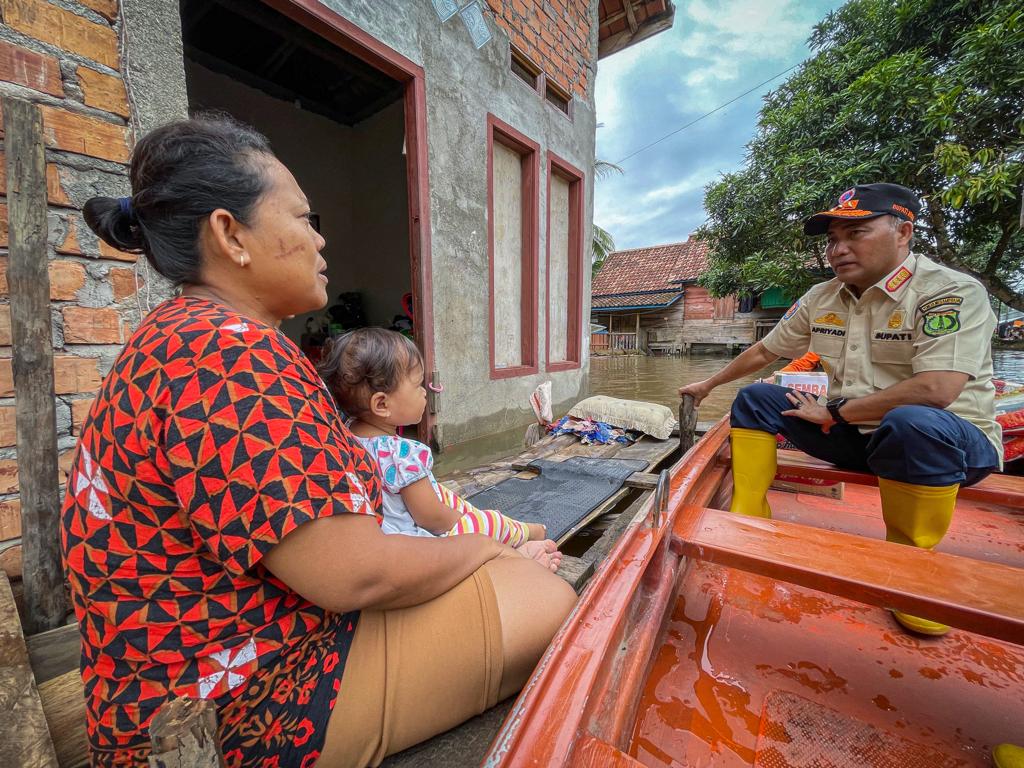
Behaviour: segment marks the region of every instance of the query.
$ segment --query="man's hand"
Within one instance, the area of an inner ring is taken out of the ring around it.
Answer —
[[[681,398],[686,395],[690,395],[694,400],[694,407],[698,407],[702,401],[707,397],[714,388],[714,386],[708,383],[708,379],[698,382],[692,383],[679,388],[678,393]]]
[[[782,415],[800,418],[809,422],[821,425],[822,432],[827,434],[835,422],[826,407],[819,404],[816,398],[802,391],[788,391],[785,396],[795,408],[781,412]]]

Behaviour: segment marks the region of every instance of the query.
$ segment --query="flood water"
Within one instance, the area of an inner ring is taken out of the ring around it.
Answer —
[[[590,367],[590,393],[660,403],[676,410],[679,404],[677,389],[684,384],[704,379],[725,366],[730,358],[724,355],[694,355],[687,357],[605,356],[592,357]],[[435,470],[438,476],[493,461],[522,448],[525,427],[519,427],[508,431],[476,439],[448,449],[435,459]],[[781,361],[745,378],[717,388],[701,404],[698,414],[699,421],[715,421],[728,411],[736,392],[746,384],[768,375],[781,366]],[[1024,350],[993,350],[995,377],[1024,382]]]

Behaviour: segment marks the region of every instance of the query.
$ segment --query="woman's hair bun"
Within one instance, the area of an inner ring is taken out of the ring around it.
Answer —
[[[130,206],[122,205],[120,199],[100,196],[89,199],[83,207],[83,215],[88,226],[107,244],[121,251],[138,253],[144,250],[143,236]]]

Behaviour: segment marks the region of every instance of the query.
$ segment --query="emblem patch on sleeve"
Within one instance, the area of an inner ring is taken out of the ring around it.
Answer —
[[[953,334],[960,330],[959,309],[942,309],[931,311],[925,311],[923,321],[923,331],[925,335],[932,337],[938,337]]]
[[[798,299],[787,311],[783,316],[781,320],[785,321],[789,320],[792,316],[796,314],[800,306],[800,302]]]
[[[923,313],[927,313],[937,308],[946,306],[957,307],[963,304],[963,297],[956,295],[950,295],[928,301],[919,306],[919,311]]]

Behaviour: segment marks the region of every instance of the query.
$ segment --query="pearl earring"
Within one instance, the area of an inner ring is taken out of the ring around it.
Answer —
[[[249,263],[249,258],[248,254],[243,254],[241,257],[241,266],[243,267],[247,267]]]

